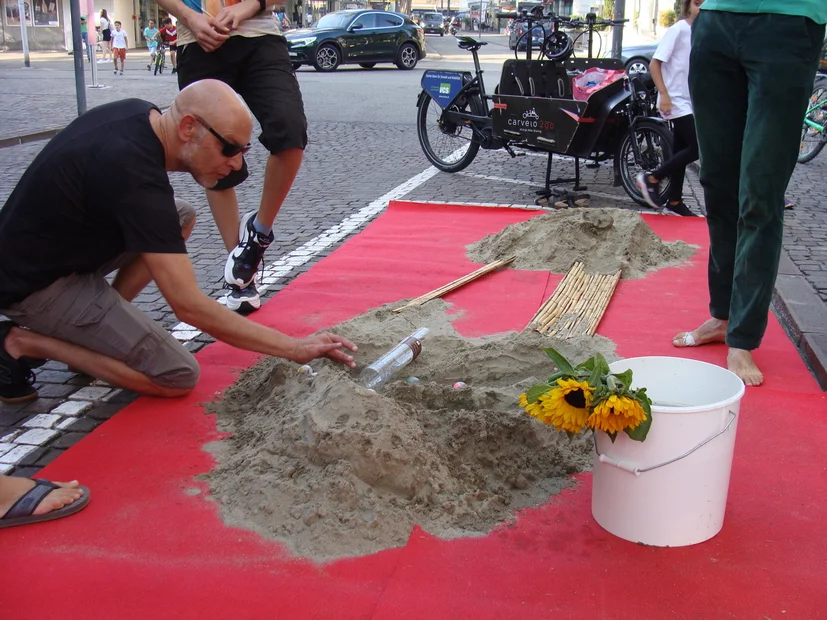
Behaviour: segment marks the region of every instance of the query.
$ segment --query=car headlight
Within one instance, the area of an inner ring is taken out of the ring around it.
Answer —
[[[306,46],[311,44],[315,42],[317,37],[313,36],[309,37],[295,39],[291,39],[290,43],[292,47],[297,47]]]

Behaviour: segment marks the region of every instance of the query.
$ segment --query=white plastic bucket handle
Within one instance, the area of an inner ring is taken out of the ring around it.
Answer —
[[[600,454],[595,438],[594,445],[595,451],[598,455],[599,461],[616,467],[622,470],[627,471],[636,475],[665,466],[685,458],[721,435],[727,432],[737,417],[734,412],[728,410],[729,418],[724,428],[719,432],[703,441],[683,454],[664,462],[647,467],[641,467],[636,464],[629,462],[615,459],[605,454]]]

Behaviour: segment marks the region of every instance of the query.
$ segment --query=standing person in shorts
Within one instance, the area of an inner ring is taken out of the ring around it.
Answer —
[[[178,19],[178,81],[181,88],[198,80],[211,78],[223,81],[232,87],[249,106],[262,128],[259,140],[269,153],[258,211],[249,212],[239,220],[239,206],[234,188],[248,176],[246,165],[206,191],[212,213],[229,254],[224,271],[225,280],[230,289],[226,304],[230,309],[249,312],[258,309],[261,303],[255,280],[266,249],[273,240],[273,222],[287,195],[300,168],[307,139],[307,127],[299,85],[291,64],[286,41],[272,15],[272,7],[277,0],[243,0],[234,4],[227,0],[159,0],[159,5]]]
[[[154,20],[149,20],[148,26],[144,29],[143,34],[146,41],[148,50],[150,57],[150,64],[147,65],[147,70],[150,71],[155,62],[157,50],[159,42],[159,37],[160,31],[155,26]]]
[[[659,43],[650,65],[650,72],[658,91],[658,108],[663,118],[672,122],[674,137],[673,156],[657,169],[639,173],[636,180],[646,202],[655,209],[665,209],[682,216],[696,216],[683,201],[683,189],[686,167],[699,158],[699,152],[688,82],[691,45],[691,26],[704,0],[682,0],[682,18],[668,29]],[[661,200],[659,185],[667,177],[671,181],[666,201]]]
[[[128,40],[126,32],[121,29],[121,21],[114,21],[115,30],[112,33],[112,38],[111,42],[112,46],[115,74],[118,75],[118,62],[120,59],[120,75],[124,75],[124,66],[127,48],[128,46]]]
[[[177,70],[177,29],[171,18],[167,17],[162,22],[162,27],[160,31],[162,39],[164,43],[169,51],[172,68],[172,74],[176,74]]]
[[[101,43],[102,53],[101,62],[105,62],[112,58],[111,43],[111,38],[112,26],[106,10],[102,8],[100,15],[100,27],[102,40]]]

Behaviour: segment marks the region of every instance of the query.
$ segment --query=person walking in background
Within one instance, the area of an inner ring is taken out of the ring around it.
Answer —
[[[219,2],[201,0],[201,4],[192,0],[158,0],[159,5],[178,19],[178,79],[180,89],[197,80],[212,78],[228,83],[248,104],[261,127],[259,142],[269,151],[258,209],[246,213],[239,221],[239,204],[235,189],[248,175],[246,163],[206,191],[211,211],[229,255],[224,268],[224,278],[230,289],[226,302],[228,308],[244,312],[256,311],[262,304],[255,281],[266,249],[274,239],[273,224],[300,168],[307,141],[307,123],[298,81],[292,68],[286,40],[273,16],[274,0],[223,0]]]
[[[701,157],[700,178],[704,191],[710,242],[708,280],[711,318],[693,331],[680,333],[673,339],[674,346],[685,347],[723,341],[728,345],[727,366],[748,385],[760,385],[764,378],[751,353],[760,346],[766,327],[781,252],[784,218],[784,195],[797,160],[802,122],[812,89],[827,20],[827,3],[822,0],[706,0],[692,27],[689,81]]]
[[[151,70],[155,62],[156,55],[159,41],[159,31],[155,26],[154,20],[149,20],[149,25],[143,30],[143,35],[147,43],[147,46],[150,57],[150,64],[147,65],[147,71]]]
[[[119,20],[114,22],[115,29],[112,33],[112,37],[111,41],[114,64],[115,69],[114,73],[118,75],[118,62],[120,59],[120,75],[124,75],[124,66],[127,48],[128,46],[128,39],[125,31],[121,29],[122,24]]]
[[[111,38],[112,26],[109,20],[106,9],[102,9],[100,15],[100,22],[102,57],[100,62],[105,62],[109,60],[113,57],[111,49]]]
[[[689,67],[691,44],[691,26],[705,0],[682,0],[682,19],[669,28],[659,43],[650,65],[650,72],[658,91],[658,108],[663,118],[672,121],[674,135],[673,156],[658,168],[649,172],[641,172],[637,177],[637,183],[647,203],[655,209],[667,209],[681,216],[695,216],[682,200],[686,166],[698,159],[699,153],[693,113],[689,90]],[[668,178],[670,183],[667,201],[661,200],[659,188],[660,182]]]
[[[92,61],[92,51],[89,45],[88,34],[88,26],[86,16],[82,15],[80,18],[81,34],[81,39],[86,51],[86,55],[89,63],[93,62]]]
[[[173,23],[171,18],[168,17],[163,20],[160,32],[163,41],[169,51],[172,68],[172,74],[176,74],[177,70],[177,28]]]

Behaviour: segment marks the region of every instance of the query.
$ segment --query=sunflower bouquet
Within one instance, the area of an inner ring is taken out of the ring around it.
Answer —
[[[552,348],[543,348],[558,370],[545,382],[536,384],[520,396],[520,405],[531,416],[568,434],[570,438],[586,429],[599,430],[607,433],[613,442],[619,432],[624,432],[633,440],[644,442],[652,422],[651,401],[644,388],[631,389],[632,377],[631,368],[622,373],[612,373],[606,360],[599,352],[575,367],[561,354]]]

